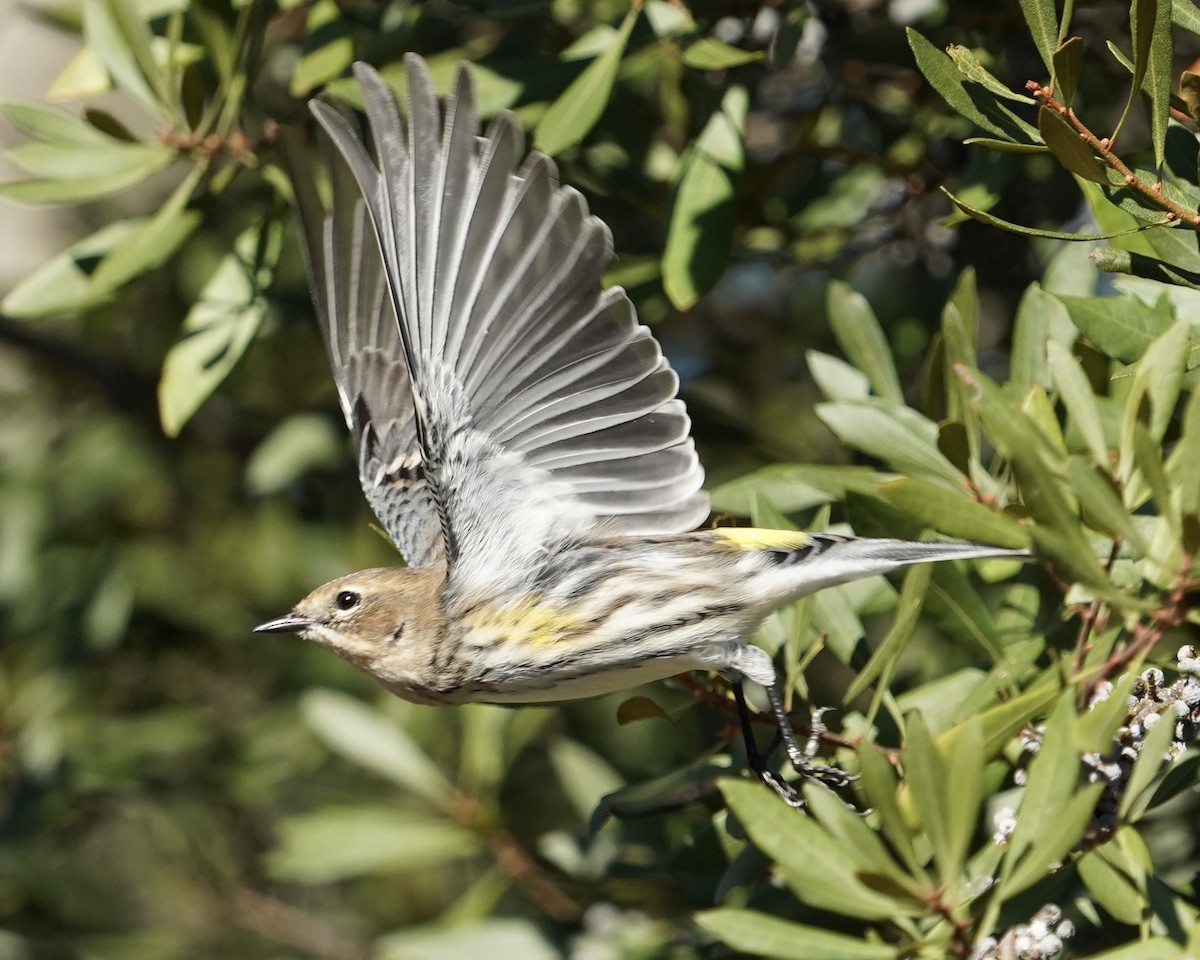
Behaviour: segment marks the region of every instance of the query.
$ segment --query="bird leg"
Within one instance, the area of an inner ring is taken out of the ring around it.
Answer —
[[[754,735],[750,713],[741,682],[734,682],[732,686],[744,740],[748,767],[763,783],[769,787],[786,803],[796,809],[803,809],[804,801],[797,791],[768,766],[768,760],[780,738],[778,732],[765,754],[760,751]]]
[[[777,683],[765,687],[773,714],[793,768],[806,780],[823,783],[835,789],[845,787],[856,778],[835,767],[813,763],[812,759],[819,748],[820,736],[826,730],[820,718],[824,710],[817,710],[812,714],[810,734],[805,746],[801,747],[796,738]]]

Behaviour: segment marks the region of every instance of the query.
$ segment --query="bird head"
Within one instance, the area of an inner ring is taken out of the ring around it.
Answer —
[[[389,685],[395,683],[407,685],[426,657],[445,622],[440,603],[444,574],[430,569],[377,568],[346,575],[317,587],[288,614],[255,627],[255,633],[296,633],[329,649]]]

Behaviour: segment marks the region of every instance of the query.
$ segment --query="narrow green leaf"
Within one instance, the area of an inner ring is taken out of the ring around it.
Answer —
[[[831,401],[857,401],[867,399],[870,395],[871,384],[867,376],[854,366],[838,358],[810,349],[805,356],[810,374],[825,399]]]
[[[1089,341],[1107,356],[1128,363],[1138,360],[1146,351],[1153,340],[1162,335],[1172,326],[1173,318],[1169,305],[1163,301],[1151,307],[1129,293],[1114,297],[1087,297],[1059,296],[1059,300],[1066,306],[1072,321]]]
[[[86,0],[83,4],[83,21],[84,35],[90,48],[95,51],[116,87],[151,115],[159,119],[166,119],[167,113],[163,104],[148,83],[139,65],[139,56],[131,47],[130,41],[114,12],[114,4],[108,0]]]
[[[981,137],[977,136],[963,139],[964,145],[976,145],[998,152],[1018,154],[1039,154],[1048,152],[1046,146],[1041,143],[1021,143],[988,137]]]
[[[718,908],[700,912],[695,918],[698,925],[739,953],[788,960],[895,960],[898,948],[878,942],[867,941],[815,927],[790,922],[767,913],[730,908]]]
[[[250,225],[236,240],[233,250],[222,259],[184,320],[180,338],[166,355],[158,388],[161,423],[167,436],[175,436],[233,368],[257,333],[268,309],[262,292],[266,284],[260,274],[264,265],[273,270],[281,240],[281,231],[278,222]],[[265,264],[260,261],[263,241],[270,250]]]
[[[830,328],[845,354],[867,377],[877,395],[888,401],[903,403],[903,393],[887,339],[867,300],[850,286],[840,281],[832,281],[828,288],[826,300]]]
[[[62,109],[41,104],[12,101],[0,102],[0,113],[17,129],[28,136],[43,143],[75,144],[81,148],[111,144],[111,137],[74,114]]]
[[[85,146],[75,143],[24,143],[10,149],[6,154],[11,161],[25,172],[42,179],[76,180],[81,179],[96,180],[120,178],[131,174],[145,176],[169,165],[176,158],[175,150],[160,144],[150,143],[128,144],[110,140],[106,143],[98,143]]]
[[[907,28],[907,37],[918,67],[929,83],[953,109],[991,134],[1002,139],[1027,144],[1040,144],[1040,137],[1034,128],[1002,103],[1002,99],[982,85],[968,80],[948,55],[937,48],[913,28]]]
[[[853,680],[843,697],[843,703],[850,703],[882,677],[881,687],[889,686],[895,669],[911,637],[925,599],[933,570],[931,564],[921,564],[911,568],[904,575],[900,594],[891,626],[867,663]]]
[[[683,50],[681,58],[686,67],[701,70],[727,70],[760,60],[763,56],[762,52],[743,50],[712,38],[703,38],[692,43]]]
[[[887,878],[893,888],[903,892],[903,896],[914,901],[920,900],[922,891],[896,860],[877,832],[869,826],[863,816],[832,791],[815,788],[805,793],[809,806],[809,812],[844,849],[848,857],[858,865],[860,874],[866,870]]]
[[[1052,341],[1063,348],[1073,344],[1078,334],[1063,304],[1035,282],[1027,288],[1018,306],[1013,330],[1010,365],[1010,383],[1015,396],[1024,396],[1034,384],[1049,390],[1053,381],[1047,355],[1048,344]]]
[[[51,84],[45,95],[49,102],[81,102],[94,99],[112,91],[112,81],[100,58],[91,46],[83,46],[71,59]]]
[[[877,489],[877,495],[926,527],[953,538],[1020,549],[1029,547],[1029,536],[1022,526],[1010,516],[970,499],[964,490],[958,497],[948,493],[945,487],[915,478],[904,477],[882,483]]]
[[[601,116],[610,98],[617,74],[628,40],[641,8],[640,4],[633,4],[605,51],[595,59],[547,110],[534,133],[534,147],[553,157],[571,146],[578,143],[589,133]]]
[[[455,790],[437,766],[400,725],[348,695],[329,690],[315,690],[304,694],[301,704],[305,720],[329,747],[342,756],[401,786],[442,809],[448,809],[455,797]]]
[[[148,177],[169,165],[174,153],[164,153],[147,154],[141,164],[128,167],[119,173],[94,178],[40,179],[16,181],[0,184],[0,198],[31,205],[56,205],[89,203],[119,193],[141,183]]]
[[[1074,36],[1060,43],[1054,54],[1053,63],[1054,70],[1053,80],[1057,98],[1060,102],[1069,107],[1073,102],[1083,67],[1083,39],[1078,36]]]
[[[905,739],[902,754],[904,781],[912,795],[914,812],[920,821],[938,867],[938,874],[943,885],[950,883],[949,871],[957,860],[949,823],[947,770],[944,759],[939,753],[921,714],[911,714],[905,718]]]
[[[982,86],[996,95],[1013,101],[1031,105],[1035,103],[1034,99],[1009,89],[985,68],[970,48],[952,43],[945,51],[965,78]]]
[[[1147,547],[1128,514],[1107,474],[1102,474],[1094,464],[1079,457],[1072,457],[1067,460],[1065,477],[1078,499],[1085,519],[1091,527],[1113,537],[1129,541],[1139,550],[1144,551]]]
[[[1117,814],[1123,823],[1136,823],[1148,809],[1153,796],[1153,788],[1164,772],[1170,759],[1167,752],[1175,733],[1176,717],[1173,710],[1169,707],[1158,715],[1155,726],[1146,734],[1120,799]]]
[[[977,825],[981,817],[984,795],[984,739],[982,725],[978,717],[967,719],[955,729],[953,736],[938,740],[937,746],[944,758],[946,776],[945,785],[945,800],[947,859],[940,864],[940,875],[949,890],[960,889],[966,880],[963,869]]]
[[[1148,437],[1157,444],[1163,437],[1171,421],[1183,382],[1192,324],[1186,320],[1179,320],[1151,342],[1137,363],[1132,386],[1126,396],[1122,432],[1122,448],[1129,450],[1129,437],[1134,423],[1141,419],[1145,424]],[[1150,404],[1149,415],[1143,418],[1141,407],[1143,397],[1147,398]]]
[[[897,801],[898,778],[892,765],[877,745],[865,739],[859,743],[857,750],[861,786],[868,805],[879,818],[881,832],[903,862],[908,872],[924,886],[928,885],[914,848],[914,837]]]
[[[422,870],[479,853],[483,842],[467,829],[451,822],[437,820],[390,807],[345,805],[329,807],[284,819],[280,826],[280,843],[266,858],[267,871],[278,880],[302,883],[326,883],[372,873]]]
[[[1048,834],[1054,834],[1080,779],[1080,758],[1073,739],[1075,692],[1066,689],[1059,697],[1053,713],[1046,722],[1040,745],[1030,767],[1017,812],[1017,824],[1009,840],[1000,875],[1001,888],[1007,896],[1016,891],[1008,886],[1029,852],[1042,843]],[[1050,865],[1051,860],[1039,860],[1023,870],[1021,879],[1033,883]],[[1078,837],[1070,839],[1063,848],[1064,853]]]
[[[1072,505],[1058,475],[1061,470],[1063,458],[1024,412],[1016,407],[990,380],[977,372],[962,370],[961,374],[967,383],[975,388],[976,403],[990,438],[1000,453],[1012,462],[1018,478],[1024,502],[1040,525],[1032,530],[1036,543],[1073,577],[1097,591],[1111,592],[1109,581],[1080,530]]]
[[[153,51],[154,39],[140,9],[133,0],[107,0],[110,13],[123,36],[139,73],[153,92],[154,101],[164,113],[171,102],[171,90],[170,83]]]
[[[977,221],[1017,234],[1050,239],[1083,242],[1112,239],[1142,232],[1153,226],[1169,223],[1164,216],[1155,223],[1144,223],[1136,226],[1107,233],[1087,234],[1065,232],[1032,228],[1001,219],[982,210],[971,206],[942,186],[940,189],[956,207]]]
[[[1200,390],[1193,389],[1182,412],[1180,435],[1166,466],[1172,487],[1177,491],[1181,513],[1195,515],[1200,513],[1200,483],[1191,482],[1200,475]]]
[[[915,476],[945,485],[956,491],[961,489],[962,478],[958,471],[937,449],[937,427],[912,409],[872,399],[864,401],[847,401],[819,404],[815,411],[819,419],[845,444],[884,461],[901,473]]]
[[[1144,89],[1150,101],[1149,110],[1156,169],[1163,166],[1166,134],[1169,119],[1172,75],[1171,13],[1166,4],[1153,0],[1134,0],[1131,6],[1130,23],[1134,54],[1133,91]]]
[[[80,312],[105,301],[111,291],[97,289],[91,282],[92,272],[100,258],[126,239],[137,235],[144,220],[121,220],[107,225],[51,259],[17,285],[0,304],[0,311],[20,319],[34,319]]]
[[[513,918],[492,918],[455,924],[443,914],[435,922],[422,926],[409,926],[378,938],[373,944],[370,954],[372,960],[447,960],[451,958],[487,957],[491,960],[561,960],[563,955],[531,921]]]
[[[92,284],[102,290],[114,290],[133,279],[155,269],[171,258],[202,222],[201,211],[186,209],[194,190],[206,171],[206,165],[196,167],[176,188],[170,197],[137,233],[121,241],[97,266],[92,276]]]
[[[679,310],[689,309],[717,280],[725,269],[731,248],[734,222],[734,175],[741,170],[743,162],[742,138],[748,106],[748,96],[744,87],[734,86],[727,91],[720,109],[712,115],[681,166],[666,243],[661,262],[664,291]]]
[[[1053,384],[1074,425],[1087,446],[1095,465],[1105,467],[1110,465],[1108,445],[1095,395],[1085,373],[1075,355],[1060,342],[1051,341],[1046,344],[1049,371],[1053,379]]]
[[[869,889],[854,874],[854,869],[837,842],[810,818],[801,816],[760,784],[741,780],[723,779],[720,786],[728,804],[755,845],[777,862],[794,894],[804,903],[844,915],[864,919],[885,919],[908,915],[920,909]]]
[[[1109,180],[1103,164],[1069,124],[1056,111],[1044,106],[1038,110],[1038,126],[1040,134],[1051,152],[1067,170],[1090,181],[1107,185]]]
[[[1020,0],[1020,5],[1034,43],[1046,67],[1048,74],[1052,74],[1054,69],[1054,54],[1058,46],[1059,30],[1055,0]]]
[[[1092,899],[1118,922],[1136,926],[1146,919],[1147,906],[1144,888],[1138,884],[1125,868],[1121,851],[1107,844],[1089,851],[1079,859],[1077,866],[1079,875]]]
[[[308,10],[304,42],[300,59],[293,70],[288,92],[295,97],[304,97],[323,84],[342,75],[350,65],[354,55],[352,38],[334,0],[318,0]]]
[[[1200,10],[1193,0],[1172,0],[1171,7],[1171,14],[1173,22],[1193,33],[1200,34]]]
[[[881,474],[865,467],[829,467],[817,465],[778,464],[762,468],[747,475],[719,486],[712,491],[713,511],[748,517],[756,497],[760,495],[782,513],[788,514],[844,498],[846,490],[852,487],[864,491],[872,490],[877,483],[895,478],[893,474]]]

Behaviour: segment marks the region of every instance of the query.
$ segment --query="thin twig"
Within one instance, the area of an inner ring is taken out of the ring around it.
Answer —
[[[1166,195],[1160,182],[1151,185],[1144,182],[1112,151],[1110,138],[1099,138],[1082,123],[1071,108],[1062,104],[1054,97],[1053,89],[1030,80],[1025,87],[1048,108],[1054,111],[1066,120],[1085,143],[1103,160],[1106,165],[1121,175],[1127,188],[1140,194],[1152,203],[1165,211],[1167,221],[1180,221],[1192,229],[1200,232],[1200,214],[1181,205]]]

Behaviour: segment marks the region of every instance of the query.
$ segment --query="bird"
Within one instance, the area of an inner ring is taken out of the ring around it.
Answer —
[[[404,699],[423,704],[541,703],[593,697],[695,670],[716,671],[732,684],[751,771],[792,805],[802,805],[794,788],[770,767],[770,750],[782,739],[791,764],[803,778],[845,782],[796,740],[771,657],[749,639],[770,611],[820,589],[927,561],[1028,556],[1020,550],[961,542],[921,542],[739,527],[702,528],[710,502],[676,376],[623,288],[604,288],[600,276],[614,254],[610,232],[542,152],[526,152],[519,122],[503,110],[481,131],[469,71],[462,66],[451,94],[438,97],[423,59],[407,55],[407,118],[384,80],[370,65],[355,63],[373,152],[339,110],[316,98],[309,105],[332,147],[332,200],[327,213],[309,177],[293,172],[311,290],[342,411],[355,442],[361,489],[407,565],[354,572],[317,587],[287,614],[255,627],[259,633],[296,633],[343,657]],[[780,733],[767,751],[757,746],[743,689],[747,680],[764,688]]]

